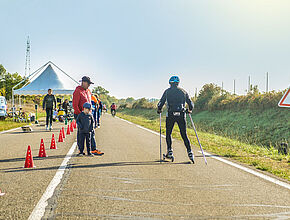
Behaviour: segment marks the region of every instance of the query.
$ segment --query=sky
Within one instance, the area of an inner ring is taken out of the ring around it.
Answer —
[[[167,87],[170,76],[177,75],[181,78],[180,86],[186,89],[192,97],[196,89],[200,90],[205,83],[223,84],[225,89],[233,92],[233,80],[236,79],[236,93],[245,95],[250,75],[252,84],[257,85],[261,91],[265,91],[267,71],[270,77],[269,86],[270,90],[283,90],[290,86],[290,1],[286,0],[172,0],[77,0],[0,0],[0,63],[10,72],[17,72],[24,76],[25,63],[26,41],[29,35],[31,43],[31,73],[48,61],[52,61],[78,81],[84,75],[90,76],[95,85],[103,86],[118,98],[129,97],[136,97],[159,98]]]

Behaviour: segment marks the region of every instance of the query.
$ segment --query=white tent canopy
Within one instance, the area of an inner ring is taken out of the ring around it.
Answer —
[[[13,91],[14,95],[43,95],[47,94],[47,89],[52,89],[54,94],[59,95],[68,95],[73,94],[73,93],[75,89],[79,84],[79,83],[63,71],[53,63],[50,61],[47,63],[39,69],[30,75],[28,78],[33,79],[36,75],[37,77],[32,82],[25,86],[17,90]]]

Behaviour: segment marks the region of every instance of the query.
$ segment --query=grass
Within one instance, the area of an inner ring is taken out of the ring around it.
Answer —
[[[22,123],[14,122],[10,120],[6,120],[4,121],[0,121],[0,132],[3,131],[15,128],[22,126],[27,125],[27,123]]]
[[[209,112],[211,111],[205,111],[194,113],[192,116],[196,126],[200,132],[202,131],[223,136],[242,141],[242,142],[257,145],[261,145],[269,147],[273,146],[277,146],[286,141],[286,142],[290,143],[290,113],[289,109],[282,109],[277,107],[263,110],[254,110],[246,109],[238,111],[232,111],[228,110]],[[125,109],[121,111],[125,114],[136,116],[141,116],[147,119],[152,119],[150,120],[159,119],[155,109]]]
[[[259,170],[266,171],[284,179],[290,181],[290,155],[284,155],[278,154],[278,150],[273,147],[265,147],[258,145],[245,143],[238,140],[225,137],[215,134],[205,132],[199,130],[198,133],[200,139],[203,147],[206,151],[244,163],[254,167]],[[157,113],[155,117],[150,110],[140,111],[136,110],[134,111],[130,110],[124,110],[118,111],[118,116],[122,118],[145,127],[152,130],[159,132],[159,122]],[[193,129],[188,129],[188,134],[191,141],[194,140],[193,145],[198,146]],[[181,137],[179,133],[178,126],[175,127],[172,134],[173,138],[181,140]],[[162,133],[165,134],[165,116],[163,116],[162,127]]]

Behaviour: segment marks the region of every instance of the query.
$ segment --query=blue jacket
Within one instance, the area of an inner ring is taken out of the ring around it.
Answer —
[[[83,112],[81,112],[78,116],[76,122],[80,130],[80,133],[89,133],[93,131],[93,127],[94,121],[93,117],[91,113],[87,114],[86,114]]]

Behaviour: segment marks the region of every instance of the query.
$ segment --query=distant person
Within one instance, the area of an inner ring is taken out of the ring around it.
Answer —
[[[77,126],[78,124],[79,140],[79,148],[80,152],[79,152],[78,156],[82,156],[85,155],[84,152],[84,143],[86,142],[87,151],[87,155],[89,156],[93,156],[93,154],[91,152],[91,137],[93,129],[94,124],[94,120],[92,114],[90,113],[91,111],[91,104],[87,102],[83,104],[83,110],[78,116],[76,120]]]
[[[111,108],[111,113],[112,115],[116,115],[116,111],[117,107],[115,103],[112,103]]]
[[[65,111],[66,117],[68,114],[69,100],[67,99],[66,98],[62,105],[62,109]]]
[[[48,94],[44,97],[43,102],[43,110],[46,110],[46,130],[50,130],[51,132],[52,128],[53,114],[53,109],[56,109],[56,101],[55,96],[51,93],[53,92],[52,89],[48,89]]]
[[[91,98],[92,108],[92,112],[94,119],[95,125],[94,123],[94,128],[98,127],[97,126],[97,119],[98,103],[98,96],[99,95],[95,94],[94,95],[93,94]]]
[[[78,115],[83,111],[83,107],[84,103],[91,103],[91,91],[89,90],[89,86],[95,83],[91,82],[90,78],[86,76],[84,76],[81,81],[81,85],[76,87],[76,88],[73,94],[73,102],[74,114],[74,118],[77,119]],[[92,139],[91,152],[96,155],[103,155],[103,153],[96,149],[95,138],[94,130],[93,130],[91,135]],[[80,132],[78,128],[77,133],[77,143],[80,151]]]
[[[158,108],[157,113],[161,115],[163,105],[167,102],[167,106],[168,112],[166,118],[166,134],[167,150],[167,154],[164,156],[169,159],[172,159],[173,155],[172,146],[172,141],[171,136],[174,125],[176,123],[178,124],[182,138],[186,147],[189,159],[194,163],[194,156],[191,149],[190,142],[187,135],[186,128],[186,112],[185,103],[187,103],[189,108],[188,113],[191,113],[193,109],[193,104],[189,97],[188,93],[183,89],[178,87],[180,80],[178,76],[172,76],[169,81],[170,88],[166,89],[161,98],[158,104]]]
[[[99,98],[98,100],[98,104],[97,119],[97,127],[100,128],[101,123],[100,122],[100,118],[102,114],[103,106],[103,104],[101,100]]]

